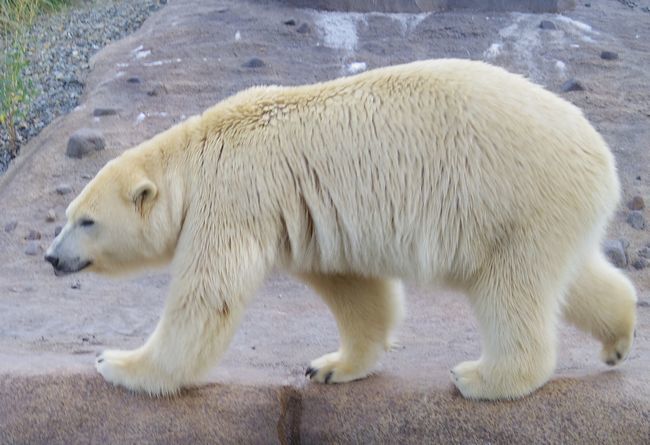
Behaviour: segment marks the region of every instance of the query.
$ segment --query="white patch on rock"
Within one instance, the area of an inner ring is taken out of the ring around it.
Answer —
[[[127,63],[116,63],[116,67],[123,68],[127,67],[130,65]]]
[[[241,35],[240,31],[236,31],[235,36],[235,41],[240,41],[241,39]]]
[[[592,27],[586,23],[575,20],[563,15],[557,15],[556,18],[557,20],[567,24],[583,32],[593,33],[597,35],[600,34],[596,31],[594,31]]]
[[[351,74],[355,74],[366,70],[368,65],[364,62],[353,62],[348,64],[346,68],[347,72]]]
[[[134,54],[142,50],[143,49],[143,45],[139,45],[139,46],[135,48],[132,50],[131,51],[132,54]]]
[[[136,118],[135,125],[139,124],[145,120],[147,116],[146,115],[145,113],[141,112]]]
[[[145,58],[151,54],[151,50],[142,50],[135,53],[135,58],[138,59]]]
[[[495,59],[501,52],[503,45],[502,43],[494,43],[490,45],[490,47],[483,53],[483,57],[488,60]]]
[[[364,20],[363,14],[357,13],[331,12],[323,12],[319,11],[314,13],[314,20],[316,25],[322,32],[325,46],[335,49],[340,49],[348,51],[353,51],[356,47],[358,42],[357,27],[357,23]]]
[[[116,73],[115,78],[119,78],[124,76],[125,74],[125,72],[124,71],[120,71]]]
[[[182,59],[178,58],[174,60],[169,59],[161,60],[150,62],[143,63],[142,65],[146,67],[160,66],[162,65],[174,63],[180,63]]]
[[[563,61],[557,60],[556,59],[555,65],[556,69],[561,73],[559,74],[564,74],[566,70],[566,65]]]
[[[411,14],[405,13],[383,14],[379,13],[375,13],[375,15],[384,16],[390,17],[392,19],[399,22],[402,29],[402,33],[405,34],[413,30],[427,17],[428,17],[429,13]]]

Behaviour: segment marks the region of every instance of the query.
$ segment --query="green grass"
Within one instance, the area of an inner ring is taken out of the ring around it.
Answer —
[[[31,26],[40,14],[52,12],[69,3],[71,0],[0,0],[0,126],[4,127],[8,137],[9,143],[8,151],[12,158],[18,154],[19,144],[16,125],[26,117],[27,105],[36,93],[31,80],[22,74],[29,63],[26,53],[25,31]]]
[[[25,26],[31,25],[36,17],[43,12],[51,12],[71,2],[68,0],[0,0],[0,34],[6,35],[10,33],[18,32]]]

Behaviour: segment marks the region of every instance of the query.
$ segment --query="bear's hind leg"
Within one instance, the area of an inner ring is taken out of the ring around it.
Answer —
[[[565,319],[602,342],[603,346],[601,357],[604,362],[611,366],[615,365],[626,357],[631,347],[633,340],[636,315],[636,294],[634,288],[628,279],[608,262],[600,251],[596,251],[589,257],[569,288],[566,297],[563,313]]]
[[[323,356],[312,361],[306,373],[313,380],[326,383],[340,383],[360,379],[368,376],[383,351],[391,347],[391,334],[403,318],[404,312],[402,286],[398,281],[374,278],[367,278],[350,275],[327,275],[309,274],[300,276],[320,294],[335,316],[340,334],[340,347],[338,351]]]
[[[551,275],[539,274],[540,265],[525,252],[521,256],[515,252],[507,253],[501,252],[494,255],[468,291],[475,310],[482,336],[482,354],[479,360],[463,362],[451,370],[452,380],[465,398],[494,400],[501,399],[514,399],[525,396],[541,386],[549,379],[556,365],[556,345],[555,338],[557,311],[563,286],[560,282],[552,283]]]

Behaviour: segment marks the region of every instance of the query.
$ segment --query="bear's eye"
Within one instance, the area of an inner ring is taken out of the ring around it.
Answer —
[[[80,221],[80,226],[85,227],[89,227],[94,225],[95,221],[94,220],[87,218],[85,218]]]

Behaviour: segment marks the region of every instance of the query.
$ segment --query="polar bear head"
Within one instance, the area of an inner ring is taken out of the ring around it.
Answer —
[[[77,272],[85,269],[96,272],[111,274],[135,271],[144,267],[167,264],[172,257],[180,231],[180,219],[176,204],[172,198],[178,194],[165,188],[158,162],[150,157],[126,152],[122,156],[108,163],[71,203],[66,210],[67,223],[46,252],[45,259],[52,264],[57,275]]]

